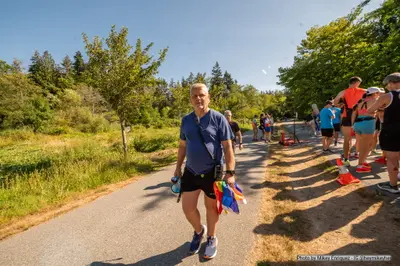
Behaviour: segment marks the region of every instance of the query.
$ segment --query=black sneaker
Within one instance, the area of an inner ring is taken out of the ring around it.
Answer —
[[[396,186],[392,186],[389,182],[385,183],[381,183],[377,185],[378,188],[382,190],[387,191],[391,193],[396,194],[400,193],[400,189],[399,191],[397,184]]]
[[[335,141],[334,144],[334,146],[337,146],[337,141]]]
[[[207,229],[205,225],[202,225],[202,232],[199,234],[198,235],[195,231],[193,237],[193,238],[190,244],[190,249],[189,253],[192,254],[197,254],[199,251],[201,246],[201,242],[203,238],[203,237],[206,233]]]

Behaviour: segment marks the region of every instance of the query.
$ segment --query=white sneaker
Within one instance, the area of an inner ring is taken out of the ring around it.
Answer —
[[[217,254],[217,250],[218,240],[216,236],[210,237],[212,236],[208,236],[207,238],[207,242],[205,250],[204,257],[206,259],[210,259],[214,258]]]

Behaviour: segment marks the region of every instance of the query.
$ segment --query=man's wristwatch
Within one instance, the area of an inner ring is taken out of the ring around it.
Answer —
[[[235,170],[226,170],[226,174],[229,174],[233,176],[235,175]]]

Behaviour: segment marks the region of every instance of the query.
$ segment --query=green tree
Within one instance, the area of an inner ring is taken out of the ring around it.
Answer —
[[[206,84],[207,83],[206,80],[206,73],[199,73],[201,72],[197,73],[195,78],[194,83],[202,83]]]
[[[31,59],[31,64],[28,71],[31,79],[38,85],[42,87],[44,94],[56,94],[60,92],[60,88],[58,88],[58,80],[60,77],[60,73],[58,68],[54,60],[49,52],[45,51],[41,57],[38,51],[35,52]]]
[[[14,58],[13,62],[11,68],[12,66],[12,72],[15,73],[21,73],[25,70],[24,69],[22,65],[22,61],[15,58]]]
[[[32,127],[35,133],[41,126],[52,117],[52,113],[49,107],[47,100],[40,94],[41,88],[33,84],[27,79],[26,75],[20,74],[6,74],[0,76],[0,128],[16,128],[26,126]]]
[[[12,68],[9,64],[8,65],[6,61],[0,60],[0,74],[4,74],[9,73],[12,69]]]
[[[96,36],[91,43],[85,33],[83,35],[86,51],[89,59],[87,66],[88,83],[99,89],[101,94],[118,116],[121,129],[122,140],[125,159],[127,155],[126,125],[132,123],[136,120],[136,114],[139,112],[143,102],[148,103],[148,95],[153,92],[148,90],[154,85],[155,81],[154,75],[158,72],[158,68],[165,59],[167,52],[167,48],[160,51],[158,59],[154,60],[149,52],[154,43],[151,43],[143,49],[141,39],[137,40],[135,50],[131,53],[133,47],[129,44],[127,39],[128,29],[124,27],[117,33],[115,26],[112,26],[111,31],[108,37],[105,41],[107,48],[103,48],[103,40]]]
[[[231,74],[226,71],[225,72],[223,77],[224,83],[225,87],[226,85],[227,94],[229,94],[230,90],[231,92],[232,87],[235,83],[233,79],[232,78]]]
[[[215,86],[221,86],[225,83],[224,82],[222,71],[220,67],[218,62],[217,61],[213,67],[211,74],[210,87],[211,91],[214,87]]]
[[[75,77],[74,77],[76,81],[80,82],[84,81],[82,80],[83,72],[84,74],[86,64],[83,57],[82,53],[79,51],[77,51],[74,56],[74,61],[72,65]]]

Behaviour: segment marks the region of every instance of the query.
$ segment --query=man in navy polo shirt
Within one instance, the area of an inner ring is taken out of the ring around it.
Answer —
[[[207,235],[207,241],[204,258],[209,259],[214,258],[217,253],[217,247],[218,241],[216,235],[216,225],[219,218],[213,186],[215,179],[215,169],[216,165],[222,165],[222,159],[224,155],[227,170],[225,176],[223,177],[228,184],[233,185],[235,181],[235,160],[231,141],[234,135],[228,122],[223,115],[214,110],[209,108],[210,98],[207,86],[201,83],[195,83],[190,90],[190,101],[194,111],[183,118],[181,125],[177,164],[175,172],[175,176],[181,176],[182,206],[183,210],[186,217],[193,227],[195,232],[190,247],[190,252],[194,254],[198,253],[203,236]],[[207,227],[201,224],[200,214],[197,205],[198,199],[202,190],[205,194],[204,201],[206,209],[206,213]],[[181,169],[185,156],[187,158],[183,175]]]

